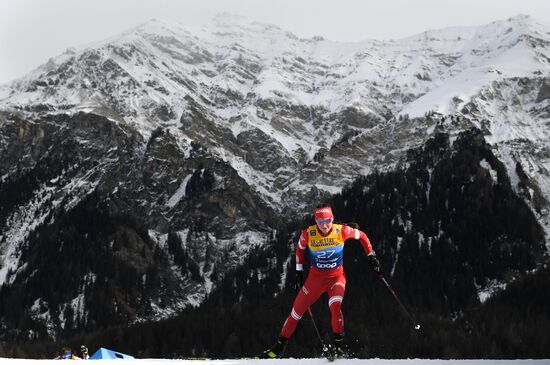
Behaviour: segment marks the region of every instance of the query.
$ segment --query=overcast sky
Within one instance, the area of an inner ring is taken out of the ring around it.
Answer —
[[[0,84],[22,76],[67,48],[102,40],[153,18],[173,19],[190,26],[199,26],[207,22],[218,12],[228,12],[245,16],[251,20],[275,24],[302,37],[317,35],[336,41],[358,41],[366,39],[386,39],[406,37],[426,30],[455,26],[470,26],[484,24],[519,14],[528,14],[545,23],[550,25],[550,0],[0,0]]]

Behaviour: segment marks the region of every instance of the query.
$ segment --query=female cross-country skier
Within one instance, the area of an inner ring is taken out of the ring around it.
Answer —
[[[344,244],[346,240],[352,238],[360,241],[371,265],[378,274],[380,270],[380,265],[367,235],[359,229],[346,225],[333,223],[334,217],[330,205],[320,204],[314,211],[315,224],[302,231],[299,241],[296,246],[296,278],[295,287],[299,292],[295,300],[290,314],[284,323],[277,342],[271,349],[264,351],[263,358],[277,358],[282,356],[288,341],[294,332],[298,322],[309,308],[324,292],[328,293],[328,303],[331,314],[331,324],[334,336],[331,356],[337,357],[343,355],[342,347],[344,334],[344,321],[341,306],[345,292],[346,278],[343,267],[343,258]],[[310,269],[305,284],[303,280],[303,265],[306,249],[309,253]]]

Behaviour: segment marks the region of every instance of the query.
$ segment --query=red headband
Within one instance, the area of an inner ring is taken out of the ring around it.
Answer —
[[[315,209],[315,211],[314,216],[315,220],[319,220],[332,218],[334,217],[332,211],[331,207],[321,207],[323,208],[319,208]]]

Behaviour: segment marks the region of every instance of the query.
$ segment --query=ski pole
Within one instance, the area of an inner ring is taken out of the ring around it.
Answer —
[[[390,292],[396,300],[403,310],[405,312],[412,322],[415,330],[419,330],[420,326],[414,318],[406,309],[402,303],[399,299],[395,292],[386,280],[383,275],[379,272],[378,274],[381,279],[384,283]]]
[[[327,351],[329,349],[325,346],[324,341],[323,341],[315,321],[313,313],[311,309],[312,308],[308,308],[308,312],[310,316],[314,327],[318,338],[320,340],[323,350],[323,351]]]

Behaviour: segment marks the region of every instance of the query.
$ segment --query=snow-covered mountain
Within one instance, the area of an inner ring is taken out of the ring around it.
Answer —
[[[29,264],[30,246],[66,214],[97,209],[111,221],[115,216],[125,222],[126,231],[105,231],[105,248],[120,240],[143,253],[129,270],[143,279],[134,289],[152,288],[151,276],[159,286],[149,292],[152,297],[170,297],[169,303],[151,300],[129,305],[128,316],[133,320],[169,315],[182,306],[200,303],[220,275],[239,264],[247,252],[272,240],[282,219],[305,213],[321,199],[339,191],[358,176],[407,163],[407,151],[421,145],[439,129],[454,135],[473,126],[482,129],[494,152],[505,164],[516,192],[528,191],[525,197],[548,233],[548,202],[550,198],[550,27],[522,15],[478,27],[440,29],[393,41],[335,42],[318,37],[302,39],[275,26],[253,22],[223,13],[202,29],[196,29],[172,22],[153,20],[103,42],[64,52],[17,81],[0,87],[0,188],[5,199],[0,214],[0,283],[13,284],[34,274]],[[64,327],[63,308],[71,307],[86,322],[87,305],[82,293],[99,280],[93,267],[83,273],[71,296],[55,299],[64,304],[53,315],[43,299],[33,298],[34,317],[58,318]],[[157,248],[167,257],[169,269],[162,273],[146,271],[156,265]],[[120,218],[127,211],[139,212],[140,223]],[[119,298],[118,308],[129,302]]]
[[[536,144],[547,135],[543,121],[547,119],[548,89],[546,81],[550,68],[549,29],[527,16],[520,16],[478,27],[437,30],[394,41],[366,41],[358,43],[338,43],[319,38],[301,39],[275,26],[249,22],[242,18],[221,14],[205,29],[193,29],[178,24],[153,20],[119,36],[79,50],[69,50],[3,90],[2,107],[44,112],[92,112],[134,125],[146,136],[157,126],[168,128],[180,139],[200,141],[233,166],[266,201],[281,208],[298,208],[300,204],[296,194],[314,188],[333,193],[357,175],[396,161],[400,151],[421,142],[418,136],[399,136],[399,146],[382,147],[401,127],[395,120],[398,115],[418,117],[431,110],[444,115],[464,115],[479,122],[483,119],[494,121],[487,127],[494,143],[526,138]],[[272,157],[258,156],[259,140]],[[530,85],[521,85],[524,78],[530,78]],[[335,164],[341,168],[333,173]],[[194,116],[201,114],[200,123]]]
[[[550,69],[549,29],[527,16],[520,16],[478,27],[437,30],[394,41],[366,41],[358,43],[338,43],[319,38],[301,39],[277,27],[222,14],[204,29],[193,29],[178,24],[153,20],[119,36],[79,50],[69,50],[3,90],[2,109],[12,108],[42,112],[92,112],[134,125],[146,136],[157,127],[169,128],[180,140],[201,142],[234,167],[239,173],[267,202],[280,208],[300,208],[300,196],[314,187],[332,194],[357,175],[396,161],[400,151],[422,142],[417,135],[398,136],[399,147],[385,142],[403,129],[396,120],[399,115],[418,117],[431,110],[444,115],[464,115],[478,124],[484,119],[492,121],[487,128],[492,142],[499,143],[525,138],[538,145],[547,134],[542,120],[548,119],[548,88],[546,80]],[[262,141],[263,148],[270,151],[270,159],[259,153],[256,141]],[[526,77],[531,82],[523,87]],[[430,126],[422,126],[427,134]],[[201,114],[200,123],[194,116]]]

